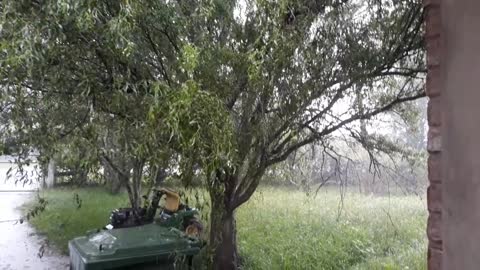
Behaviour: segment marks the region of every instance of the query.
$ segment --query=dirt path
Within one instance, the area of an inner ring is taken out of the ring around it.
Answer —
[[[0,270],[20,270],[24,269],[41,270],[59,270],[68,269],[68,257],[59,255],[47,247],[41,258],[39,255],[40,248],[46,243],[44,238],[37,235],[32,227],[27,223],[19,224],[15,224],[22,214],[18,209],[33,193],[24,192],[0,192]]]

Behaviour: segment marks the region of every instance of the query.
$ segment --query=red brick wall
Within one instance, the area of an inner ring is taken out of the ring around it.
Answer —
[[[429,98],[428,113],[427,111],[429,127],[427,149],[429,153],[428,166],[428,171],[429,185],[427,193],[428,208],[429,214],[427,229],[427,233],[429,242],[428,249],[428,269],[433,270],[440,270],[442,258],[441,217],[442,188],[441,163],[441,154],[442,150],[440,129],[442,124],[440,105],[441,101],[441,85],[440,64],[441,36],[440,4],[441,0],[424,0],[426,27],[426,33],[425,38],[427,50],[427,65],[428,71],[426,87],[426,93]]]

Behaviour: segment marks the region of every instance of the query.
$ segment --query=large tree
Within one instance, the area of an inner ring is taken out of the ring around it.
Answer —
[[[326,148],[339,130],[347,129],[352,138],[365,142],[364,133],[358,130],[356,122],[365,121],[410,101],[424,96],[420,73],[424,72],[421,2],[414,0],[329,1],[297,0],[268,1],[146,0],[140,1],[42,0],[30,1],[4,0],[0,5],[2,16],[0,26],[0,84],[13,97],[3,99],[13,101],[16,129],[39,134],[39,117],[34,105],[38,103],[53,116],[48,130],[57,128],[59,133],[80,136],[98,146],[101,127],[110,127],[122,143],[118,150],[126,153],[137,179],[146,163],[159,167],[174,159],[186,177],[199,168],[204,175],[211,200],[210,241],[214,269],[233,269],[238,265],[235,222],[235,210],[253,195],[267,169],[301,148],[315,142]],[[98,156],[127,179],[131,166],[119,170],[101,147]],[[130,190],[132,204],[136,204],[139,190]],[[364,143],[365,147],[375,147],[374,143]]]

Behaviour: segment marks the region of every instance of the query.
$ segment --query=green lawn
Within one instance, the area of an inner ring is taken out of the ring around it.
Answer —
[[[426,204],[418,197],[378,197],[347,193],[341,207],[339,193],[331,189],[322,191],[315,197],[310,197],[301,192],[284,189],[262,188],[248,203],[240,208],[237,213],[238,239],[244,269],[426,269]],[[46,211],[31,221],[38,230],[44,233],[65,252],[68,240],[90,229],[104,226],[108,219],[110,210],[127,204],[126,196],[113,196],[98,188],[89,189],[57,190],[42,192],[49,202]],[[77,193],[82,201],[81,207],[77,209],[73,193]]]

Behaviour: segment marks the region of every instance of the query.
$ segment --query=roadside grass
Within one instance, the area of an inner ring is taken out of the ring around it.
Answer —
[[[387,197],[369,196],[356,193],[346,193],[342,201],[338,190],[326,189],[320,192],[316,197],[308,196],[304,192],[285,189],[263,187],[255,194],[252,199],[237,211],[237,221],[238,239],[243,269],[347,269],[358,270],[383,269],[388,270],[399,269],[426,269],[426,238],[425,231],[427,215],[425,201],[415,196],[393,196]],[[91,229],[100,228],[107,223],[109,214],[112,209],[127,205],[128,201],[125,195],[114,196],[99,188],[88,188],[84,189],[59,189],[40,192],[49,202],[45,211],[30,221],[39,231],[43,233],[65,253],[68,240]],[[73,195],[77,193],[81,201],[80,209]]]
[[[127,196],[112,195],[101,188],[82,188],[76,189],[61,188],[52,190],[44,190],[40,191],[40,196],[46,199],[48,203],[44,211],[29,221],[40,233],[45,234],[48,240],[52,242],[64,253],[68,254],[68,241],[73,238],[81,235],[92,229],[101,228],[107,224],[110,213],[110,211],[121,206],[127,205],[128,200]],[[32,200],[25,209],[29,206],[37,202]],[[78,194],[79,202],[76,201],[75,194]]]

